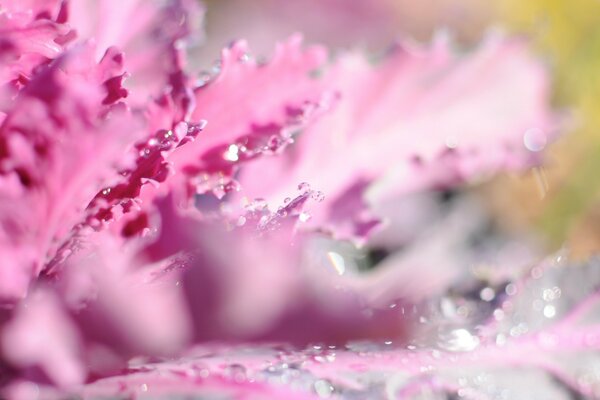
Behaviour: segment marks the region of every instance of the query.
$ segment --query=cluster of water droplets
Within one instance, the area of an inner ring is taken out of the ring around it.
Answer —
[[[195,85],[196,88],[200,88],[204,87],[210,83],[220,75],[222,68],[222,60],[216,60],[210,68],[199,73],[196,80]]]
[[[203,195],[210,192],[217,200],[223,200],[227,194],[239,191],[241,186],[240,186],[239,182],[230,176],[221,173],[213,174],[203,173],[191,179],[192,185],[195,189],[197,195]]]
[[[238,227],[247,226],[256,227],[256,230],[260,233],[275,231],[281,228],[288,222],[294,225],[308,222],[312,217],[310,213],[306,210],[306,204],[309,199],[318,202],[324,201],[324,193],[312,189],[308,183],[300,183],[297,188],[299,192],[295,197],[288,197],[283,200],[283,204],[278,207],[274,210],[270,209],[267,201],[261,198],[257,198],[247,203],[244,207],[244,214],[238,217],[236,224]]]
[[[560,254],[530,269],[524,277],[494,285],[484,281],[462,292],[456,290],[440,298],[407,308],[404,313],[418,322],[419,327],[409,343],[388,340],[352,343],[339,347],[320,344],[301,350],[288,351],[278,361],[261,370],[259,375],[281,385],[294,385],[313,392],[322,398],[334,397],[339,398],[394,398],[401,394],[411,399],[432,399],[485,398],[501,400],[508,399],[556,399],[585,398],[600,394],[600,364],[597,329],[589,331],[580,342],[573,339],[570,323],[561,329],[560,320],[574,314],[589,295],[594,295],[600,283],[599,264],[594,262],[581,266],[566,266],[564,255]],[[600,319],[600,309],[587,314],[588,324]],[[389,307],[404,307],[392,303]]]
[[[155,363],[143,362],[130,367],[141,374],[159,371],[202,379],[218,378],[234,385],[265,384],[291,391],[310,393],[319,398],[361,399],[366,398],[527,400],[589,398],[600,395],[600,328],[596,327],[600,321],[600,306],[582,313],[582,305],[600,288],[600,262],[593,261],[583,265],[569,265],[562,253],[528,269],[525,275],[511,280],[493,282],[474,279],[471,283],[452,288],[444,295],[413,305],[392,303],[388,306],[415,323],[415,329],[409,341],[390,339],[351,342],[344,345],[324,343],[314,343],[302,348],[276,344],[223,346],[205,345],[187,357]],[[270,218],[281,218],[283,213],[303,196],[316,196],[309,185],[299,185],[300,195],[288,201],[278,211],[269,211],[265,200],[257,199],[247,205],[247,219],[266,217],[263,228],[267,229]],[[351,257],[340,246],[332,250],[348,263]]]
[[[307,102],[297,109],[292,110],[288,110],[285,121],[281,124],[274,124],[261,127],[257,127],[250,133],[239,138],[236,141],[225,146],[222,152],[222,159],[228,164],[237,164],[261,156],[266,156],[278,154],[282,152],[289,146],[293,144],[311,118],[321,110],[329,107],[328,100],[324,99],[318,103]]]
[[[163,151],[169,151],[188,142],[193,141],[197,136],[205,127],[207,122],[203,120],[197,123],[187,122],[181,122],[172,129],[168,130],[159,130],[146,141],[137,145],[139,158],[146,158],[155,153]]]

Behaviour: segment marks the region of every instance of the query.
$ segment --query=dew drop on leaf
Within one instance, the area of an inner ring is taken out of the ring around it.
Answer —
[[[306,182],[303,182],[298,185],[298,190],[304,193],[305,193],[311,190],[311,188],[310,184]]]
[[[329,398],[333,395],[334,389],[330,382],[326,380],[322,379],[321,380],[317,380],[314,384],[314,388],[315,392],[319,397],[324,399]]]

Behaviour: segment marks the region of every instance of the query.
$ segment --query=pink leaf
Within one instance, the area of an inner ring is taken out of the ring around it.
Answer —
[[[367,189],[375,188],[378,196],[400,195],[421,190],[450,186],[505,169],[523,168],[539,161],[539,154],[526,147],[525,139],[528,131],[537,130],[544,142],[552,138],[555,121],[546,106],[548,99],[548,81],[543,67],[529,55],[524,42],[491,37],[472,53],[461,57],[452,54],[446,41],[440,39],[427,49],[406,45],[397,47],[382,61],[373,67],[360,55],[344,54],[323,78],[325,84],[339,92],[340,99],[335,109],[303,132],[286,154],[278,158],[263,158],[241,170],[240,180],[244,195],[250,198],[264,197],[271,202],[279,202],[301,182],[307,182],[325,194],[325,202],[311,221],[316,226],[334,229],[340,237],[358,236],[366,231],[360,227],[374,218],[365,210]],[[356,206],[349,208],[348,197],[355,198]],[[345,204],[344,213],[338,208],[341,203]]]
[[[64,55],[50,66],[43,69],[18,95],[7,111],[7,115],[0,127],[0,193],[1,201],[0,222],[3,229],[0,239],[0,250],[5,261],[0,269],[0,296],[4,299],[24,296],[29,279],[38,275],[46,261],[53,257],[57,249],[66,240],[74,225],[85,222],[85,208],[101,188],[118,179],[118,166],[125,167],[128,163],[125,149],[139,137],[141,123],[122,107],[102,104],[106,94],[103,84],[115,71],[107,59],[96,65],[90,58],[91,48],[83,47]]]

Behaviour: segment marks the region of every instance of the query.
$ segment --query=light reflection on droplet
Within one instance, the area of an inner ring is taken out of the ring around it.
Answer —
[[[298,217],[299,221],[302,222],[308,222],[306,221],[310,220],[311,216],[309,213],[305,212],[301,212]]]
[[[527,130],[524,135],[523,140],[525,146],[529,151],[536,152],[542,151],[546,147],[547,141],[546,137],[543,132],[543,131],[537,128],[533,128]]]
[[[450,149],[456,149],[458,146],[458,138],[455,136],[447,136],[445,140],[445,145]]]
[[[545,301],[550,302],[559,298],[560,298],[561,294],[561,290],[560,288],[555,286],[556,287],[544,289],[542,293],[542,297]]]
[[[317,380],[314,384],[314,389],[317,395],[321,398],[329,398],[333,395],[334,389],[330,382],[326,380],[322,379],[321,380]]]
[[[538,279],[542,277],[543,275],[543,269],[539,267],[533,267],[531,271],[531,277],[534,279]]]
[[[239,160],[239,147],[235,144],[231,144],[226,151],[223,156],[224,158],[225,159],[229,161],[234,162]]]
[[[344,258],[339,254],[331,251],[327,253],[327,257],[329,261],[334,269],[338,274],[338,275],[342,275],[344,274],[346,269],[345,264]]]
[[[551,305],[546,305],[543,310],[543,315],[547,318],[554,318],[556,315],[556,310],[555,306]]]
[[[515,284],[511,283],[509,283],[505,288],[505,293],[510,296],[512,296],[516,294],[517,292],[517,288]]]
[[[528,326],[524,323],[519,323],[519,324],[511,328],[509,332],[512,337],[517,337],[527,333],[529,330]]]
[[[496,345],[501,346],[505,345],[507,341],[507,339],[505,335],[501,333],[496,336]]]
[[[501,321],[505,316],[504,310],[500,309],[496,309],[495,311],[494,309],[493,315],[496,321]]]
[[[238,59],[241,63],[247,63],[250,59],[250,58],[249,54],[245,53],[244,53],[240,55]]]
[[[480,298],[484,301],[488,302],[492,301],[495,297],[495,290],[489,287],[484,287],[480,292]]]
[[[459,352],[466,351],[471,351],[478,347],[480,343],[480,339],[473,335],[467,330],[462,328],[460,329],[456,329],[452,331],[445,337],[439,342],[440,347],[450,351],[455,351]]]

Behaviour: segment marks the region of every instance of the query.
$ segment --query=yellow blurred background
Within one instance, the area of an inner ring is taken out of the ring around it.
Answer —
[[[571,121],[565,130],[562,138],[548,148],[545,165],[542,172],[547,180],[548,190],[545,196],[539,192],[538,183],[540,171],[532,171],[522,177],[502,176],[486,187],[486,192],[502,217],[512,225],[532,227],[547,240],[549,247],[554,248],[566,244],[576,258],[585,258],[600,249],[600,112],[600,2],[595,0],[500,0],[496,5],[495,18],[513,32],[525,35],[531,39],[540,56],[546,59],[554,75],[554,105],[571,113]]]

